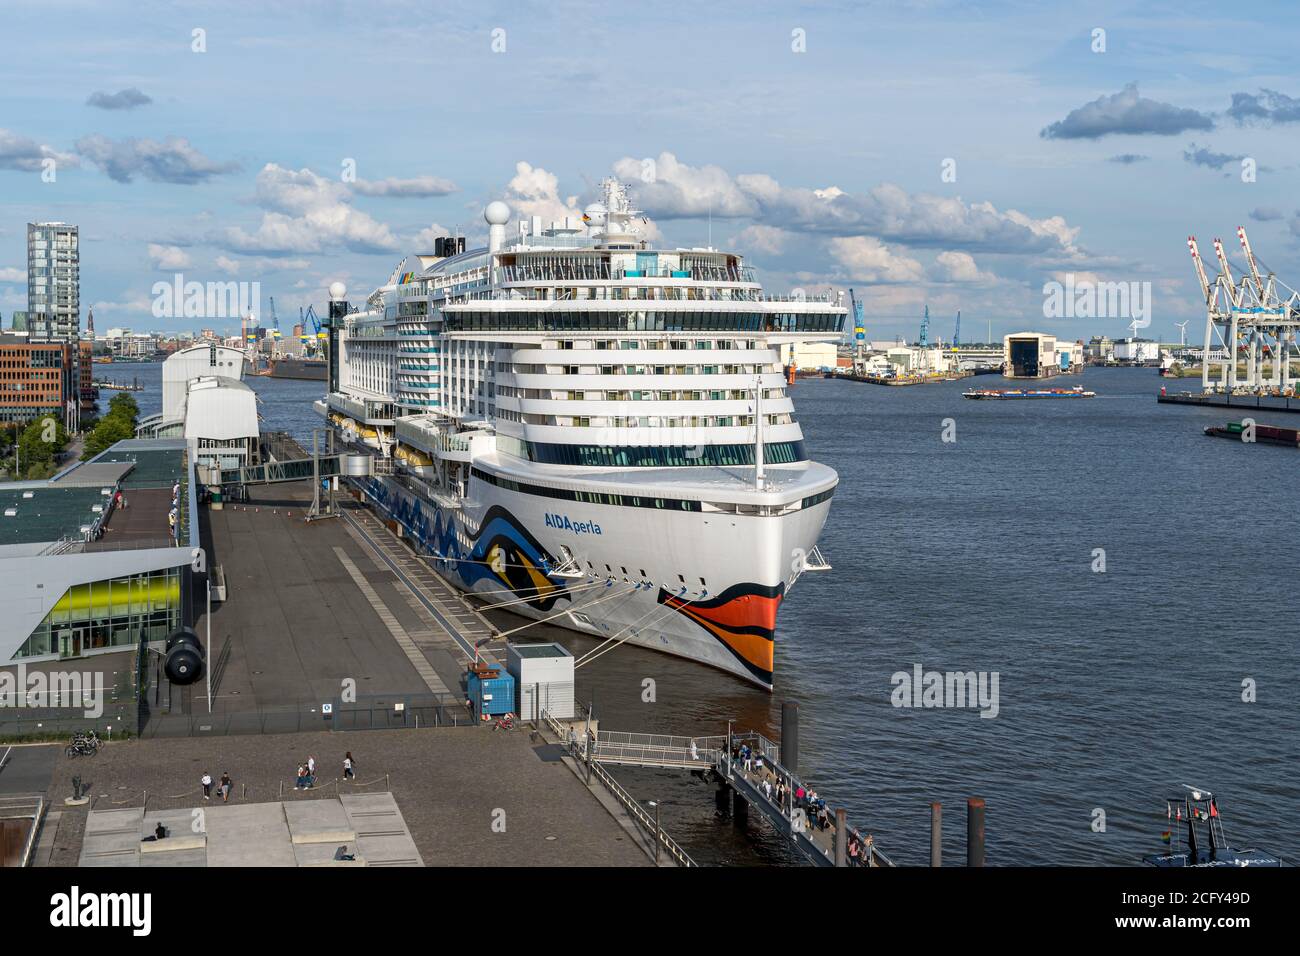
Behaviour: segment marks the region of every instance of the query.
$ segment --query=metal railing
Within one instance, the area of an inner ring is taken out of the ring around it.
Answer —
[[[547,711],[543,710],[542,719],[571,757],[581,765],[585,763],[590,767],[591,772],[607,790],[646,832],[681,866],[694,867],[699,866],[680,845],[668,835],[636,798],[623,788],[601,764],[596,748],[593,748],[591,761],[587,759],[585,736],[580,747],[578,740],[569,740],[566,728]]]
[[[423,694],[388,695],[364,697],[356,702],[302,700],[289,704],[209,714],[196,712],[206,708],[206,698],[192,697],[192,713],[175,712],[163,713],[160,708],[153,708],[144,716],[140,731],[141,738],[163,738],[256,735],[329,731],[338,732],[409,729],[416,730],[444,727],[475,727],[475,721],[467,713],[460,695],[431,692]],[[181,703],[173,691],[173,704]],[[331,705],[328,714],[321,704]]]
[[[643,766],[697,768],[704,769],[712,765],[726,745],[726,735],[697,738],[683,736],[614,732],[599,733],[593,754],[597,760]]]
[[[678,864],[687,867],[699,866],[681,846],[660,827],[656,827],[655,821],[648,811],[609,774],[598,760],[592,760],[591,765],[593,774],[646,831],[652,835]]]
[[[31,820],[30,828],[25,838],[22,850],[19,855],[17,866],[23,868],[29,866],[35,848],[37,837],[46,808],[46,801],[42,796],[25,797],[0,797],[0,820],[8,819]]]
[[[765,813],[785,819],[795,836],[803,838],[802,850],[821,854],[830,865],[834,863],[834,842],[827,848],[819,838],[827,831],[812,829],[813,821],[807,820],[810,828],[802,832],[794,829],[793,817],[795,808],[791,796],[800,788],[811,789],[797,776],[780,765],[780,746],[755,732],[733,734],[730,741],[733,747],[746,743],[756,755],[760,755],[774,774],[788,782],[789,788],[788,794],[782,802],[768,796],[756,774],[745,770],[740,761],[725,750],[725,740],[714,767],[719,776],[735,785],[738,777],[747,787],[746,799],[759,800],[769,808]],[[847,835],[857,841],[864,851],[870,853],[874,866],[893,867],[893,862],[873,844],[868,848],[859,830],[846,822]]]

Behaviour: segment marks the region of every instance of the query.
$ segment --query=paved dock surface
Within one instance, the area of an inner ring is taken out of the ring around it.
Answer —
[[[153,814],[214,805],[219,798],[204,802],[198,780],[206,769],[216,780],[229,771],[235,784],[230,806],[278,802],[291,803],[390,790],[424,863],[431,866],[651,866],[644,851],[562,762],[550,759],[548,748],[538,749],[525,730],[493,731],[484,728],[436,729],[136,740],[104,746],[99,756],[75,762],[58,753],[48,791],[59,803],[68,793],[70,776],[79,772],[91,786],[92,805],[65,809],[43,835],[38,847],[37,865],[77,866],[89,811],[139,808],[149,792],[145,823],[154,826]],[[310,754],[318,760],[318,787],[301,794],[293,789],[296,766]],[[358,765],[358,784],[340,783],[342,754],[350,749]]]
[[[245,866],[287,867],[352,866],[391,866],[416,867],[424,865],[391,793],[353,794],[287,803],[217,803],[201,808],[151,811],[142,806],[90,811],[86,819],[79,867],[143,867],[150,868]],[[164,835],[160,840],[156,832],[161,824]]]
[[[494,664],[503,662],[506,656],[504,640],[494,636],[497,632],[489,621],[467,603],[465,597],[434,571],[426,559],[414,554],[406,542],[400,539],[368,508],[345,509],[344,518],[353,536],[377,561],[378,565],[394,572],[398,579],[398,589],[406,598],[408,604],[427,626],[423,639],[436,641],[469,659],[477,656]]]
[[[0,744],[0,796],[27,795],[43,795],[49,785],[52,769],[61,754],[61,747],[38,745],[20,745]]]
[[[421,694],[443,691],[459,697],[465,657],[448,634],[412,604],[409,588],[362,543],[341,517],[305,522],[311,494],[304,482],[251,488],[251,501],[229,504],[219,512],[205,509],[200,523],[211,564],[221,564],[226,577],[227,601],[212,607],[215,712],[276,708],[295,702],[328,701],[338,697],[343,680],[353,679],[358,695]],[[207,712],[203,682],[189,689],[187,709],[196,714]],[[206,623],[201,605],[194,630],[205,639]]]

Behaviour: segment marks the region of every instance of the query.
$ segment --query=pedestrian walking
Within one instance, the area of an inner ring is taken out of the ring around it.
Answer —
[[[229,797],[232,787],[232,781],[228,771],[221,775],[219,788],[223,802],[228,802]]]
[[[355,762],[349,750],[345,755],[343,763],[344,775],[345,780],[355,780]]]
[[[308,755],[307,764],[308,776],[313,777],[315,776],[315,772],[316,764],[314,756]]]
[[[201,783],[204,800],[210,799],[213,780],[209,772],[205,770],[201,778]]]
[[[690,752],[691,760],[698,760],[699,758],[698,749],[696,741],[693,737],[690,741]]]

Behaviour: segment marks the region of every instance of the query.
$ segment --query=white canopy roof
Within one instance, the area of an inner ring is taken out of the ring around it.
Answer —
[[[259,436],[259,428],[256,407],[256,395],[246,383],[221,377],[204,377],[192,380],[188,387],[185,420],[185,437],[226,441]]]

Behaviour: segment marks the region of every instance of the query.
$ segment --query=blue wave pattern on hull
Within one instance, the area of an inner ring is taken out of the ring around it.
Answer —
[[[536,573],[556,587],[556,591],[528,602],[541,610],[550,610],[561,596],[568,596],[565,586],[552,581],[547,574],[549,560],[540,544],[512,514],[497,505],[490,508],[477,534],[468,536],[474,543],[468,552],[464,550],[455,528],[455,518],[445,515],[442,509],[380,479],[372,477],[359,482],[373,502],[388,516],[399,523],[422,550],[442,559],[446,570],[457,578],[464,589],[471,591],[476,583],[485,579],[495,583],[503,583],[524,594],[536,593],[535,584],[510,572],[520,569],[525,560],[536,568]],[[504,573],[496,573],[489,564],[489,556],[497,546],[506,552]]]

